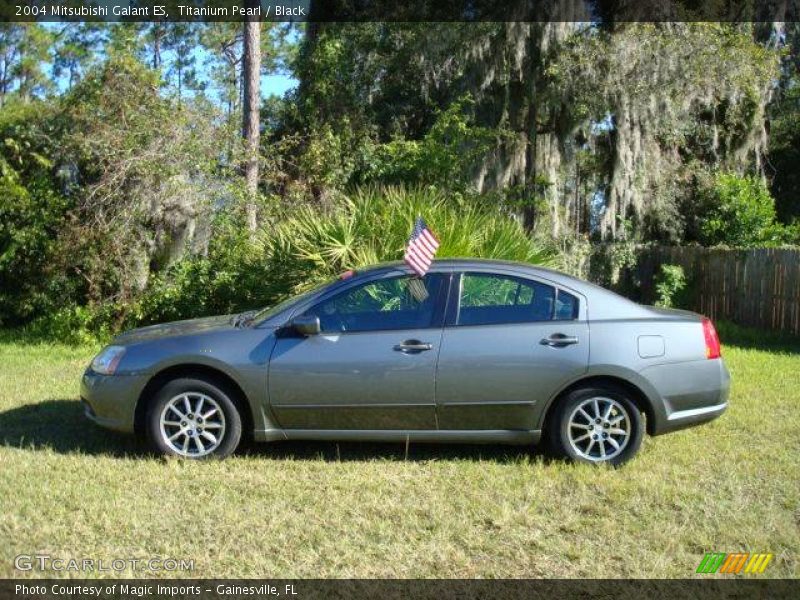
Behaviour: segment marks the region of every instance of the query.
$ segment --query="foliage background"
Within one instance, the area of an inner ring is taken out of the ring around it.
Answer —
[[[440,254],[496,257],[548,264],[617,288],[621,272],[635,262],[639,243],[776,247],[800,242],[796,178],[800,144],[800,106],[797,93],[800,35],[798,24],[612,23],[464,23],[262,24],[262,74],[284,74],[298,83],[284,95],[262,98],[256,232],[247,231],[246,207],[252,202],[242,177],[243,36],[237,23],[7,24],[0,26],[0,326],[27,328],[44,336],[85,340],[141,324],[265,306],[345,269],[399,257],[415,215],[422,214],[444,243]]]

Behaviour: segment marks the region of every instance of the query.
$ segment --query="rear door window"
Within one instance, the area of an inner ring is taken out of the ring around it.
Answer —
[[[461,282],[460,298],[456,324],[465,326],[472,325],[486,325],[548,321],[554,318],[556,292],[554,287],[538,282],[506,275],[475,273],[464,273]]]

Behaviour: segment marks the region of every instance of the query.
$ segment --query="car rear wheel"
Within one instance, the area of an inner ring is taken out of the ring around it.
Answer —
[[[615,466],[622,464],[634,456],[640,447],[644,434],[644,422],[640,412],[624,389],[610,386],[589,386],[573,390],[561,401],[549,426],[551,446],[558,455],[576,461],[596,464],[605,463]]]
[[[148,437],[154,449],[162,454],[192,459],[223,458],[234,452],[241,438],[242,424],[240,415],[228,392],[221,386],[203,379],[181,378],[169,382],[159,390],[149,408],[147,416],[147,427]]]

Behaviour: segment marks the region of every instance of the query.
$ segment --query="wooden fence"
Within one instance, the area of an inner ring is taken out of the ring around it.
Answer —
[[[658,272],[661,264],[677,264],[683,267],[689,281],[690,291],[688,299],[691,309],[714,319],[726,319],[742,325],[778,330],[800,335],[800,249],[764,249],[742,250],[712,249],[696,247],[657,247],[640,250],[635,272],[641,287],[642,298],[651,301],[655,298],[654,279]]]

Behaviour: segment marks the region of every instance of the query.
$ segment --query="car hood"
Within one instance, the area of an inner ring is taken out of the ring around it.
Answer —
[[[233,323],[233,315],[221,315],[166,323],[139,328],[127,331],[114,338],[113,344],[125,344],[202,333],[224,330],[236,329]]]

